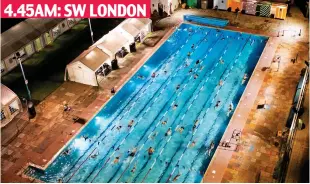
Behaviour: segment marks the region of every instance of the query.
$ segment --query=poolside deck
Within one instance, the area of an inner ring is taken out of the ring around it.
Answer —
[[[267,76],[265,76],[254,103],[251,107],[249,114],[242,132],[242,145],[237,152],[231,152],[231,156],[220,170],[224,171],[215,179],[219,182],[255,182],[255,176],[260,172],[260,182],[273,182],[272,173],[278,158],[278,147],[274,147],[275,133],[284,127],[294,93],[295,87],[298,81],[300,69],[304,66],[303,61],[308,59],[308,47],[309,29],[308,20],[302,17],[297,8],[293,7],[291,10],[292,17],[288,17],[286,21],[246,15],[239,15],[237,20],[233,15],[235,14],[231,12],[207,10],[181,10],[176,12],[170,17],[156,23],[162,27],[169,27],[173,26],[181,20],[183,14],[193,13],[229,19],[236,25],[233,27],[228,27],[228,29],[236,30],[272,36],[276,36],[279,30],[286,29],[289,23],[302,29],[302,35],[293,37],[289,34],[279,37],[280,43],[276,51],[276,55],[281,55],[282,59],[280,65],[272,64],[270,72],[263,73]],[[102,84],[103,89],[99,89],[75,83],[66,82],[37,107],[38,114],[36,119],[27,122],[26,116],[23,116],[21,121],[11,123],[11,128],[2,130],[2,182],[30,182],[30,180],[21,177],[21,172],[27,163],[32,162],[44,167],[50,160],[82,126],[78,124],[73,124],[72,121],[62,114],[62,103],[66,100],[73,108],[72,115],[78,115],[89,120],[110,97],[110,88],[104,80]],[[130,62],[123,69],[119,70],[120,79],[110,79],[116,83],[110,85],[117,86],[121,86],[128,78],[131,74],[126,75],[135,65],[135,68],[132,73],[142,65],[153,49],[148,48],[148,53],[140,53],[140,57],[135,57],[131,60],[140,62]],[[8,140],[4,140],[16,131],[16,124],[23,127],[15,139]],[[256,109],[257,104],[262,104],[265,100],[271,109]],[[162,32],[154,37],[162,40],[157,45],[165,40],[165,38],[161,39],[165,32]],[[297,63],[293,64],[291,59],[296,57],[297,52],[299,54]],[[208,172],[203,182],[210,182],[207,178]],[[230,126],[230,130],[235,128]],[[216,173],[220,173],[217,169]],[[122,79],[124,80],[118,83]]]

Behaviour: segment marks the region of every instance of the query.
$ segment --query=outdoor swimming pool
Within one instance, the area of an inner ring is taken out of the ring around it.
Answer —
[[[260,36],[188,24],[182,24],[156,52],[82,130],[44,171],[32,168],[28,168],[25,173],[30,176],[48,182],[105,182],[200,182],[233,113],[228,114],[230,103],[235,109],[246,86],[247,80],[242,84],[245,72],[250,77],[263,50],[268,38]],[[153,154],[149,157],[148,150],[151,146],[154,150]],[[132,128],[127,127],[132,119],[133,121]],[[130,151],[136,149],[135,155],[130,155]],[[209,149],[213,141],[215,145],[214,149]],[[171,127],[171,133],[166,134]],[[182,127],[184,132],[179,132]],[[154,71],[155,77],[151,77]],[[69,151],[68,155],[63,153]]]

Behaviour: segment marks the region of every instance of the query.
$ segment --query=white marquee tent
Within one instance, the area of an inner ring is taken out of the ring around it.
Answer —
[[[1,84],[1,128],[5,126],[19,113],[23,111],[22,106],[20,100],[14,92],[7,87],[5,85]]]
[[[95,47],[96,46],[104,52],[108,54],[109,55],[111,60],[112,60],[115,58],[115,54],[119,51],[120,51],[122,47],[125,47],[129,52],[129,49],[130,41],[121,33],[113,30],[108,33],[108,34],[104,36],[99,40],[95,43]]]
[[[96,73],[96,71],[100,70],[100,67],[102,67],[104,63],[108,63],[107,64],[111,62],[110,57],[110,56],[96,47],[92,47],[84,52],[69,64],[67,65],[65,75],[65,80],[68,79],[68,80],[76,82],[93,86],[98,86],[98,81]]]
[[[151,32],[151,23],[152,23],[151,19],[145,18],[129,18],[125,20],[116,28],[115,29],[120,32],[125,36],[132,42],[136,42],[138,38],[141,42],[143,40],[146,35],[150,32]]]
[[[124,21],[114,29],[100,39],[87,50],[69,64],[67,65],[65,75],[65,80],[68,80],[80,83],[94,86],[98,86],[98,82],[100,82],[101,75],[97,75],[101,69],[101,66],[105,63],[111,66],[111,61],[116,58],[116,54],[120,52],[123,47],[128,51],[130,51],[130,45],[135,42],[137,36],[142,40],[147,33],[151,31],[151,19],[144,18],[142,19],[131,18]]]

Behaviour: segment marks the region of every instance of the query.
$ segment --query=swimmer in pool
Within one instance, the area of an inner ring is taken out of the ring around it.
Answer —
[[[197,128],[199,121],[198,120],[195,120],[195,122],[193,126],[192,131],[195,132],[193,131]]]
[[[195,74],[194,77],[194,79],[197,79],[198,78],[198,74]]]
[[[196,142],[196,139],[195,141],[194,139],[190,145],[191,148],[195,146]]]
[[[244,84],[248,78],[247,73],[245,73],[242,80],[242,84]]]
[[[136,169],[136,162],[133,168],[132,167],[131,173],[134,173]]]
[[[120,156],[119,156],[115,157],[115,158],[113,162],[115,164],[117,164],[119,162]]]
[[[165,69],[164,74],[167,74],[167,71]]]
[[[196,63],[197,66],[200,62],[200,60],[197,60]]]
[[[71,148],[68,149],[63,152],[63,156],[64,155],[66,156],[70,154],[71,150]]]
[[[134,120],[131,120],[128,124],[128,128],[130,129],[133,125],[134,124]]]
[[[92,157],[93,159],[97,157],[99,155],[99,151],[95,154],[91,155],[91,159]]]
[[[179,172],[173,179],[173,182],[176,182],[179,178],[181,175]]]
[[[123,127],[121,125],[116,128],[118,130],[119,130]]]
[[[167,124],[167,121],[164,121],[160,124],[165,125]]]
[[[152,73],[151,77],[154,78],[156,77],[156,74],[154,73]]]
[[[189,71],[189,73],[192,73],[193,69],[192,71],[192,67]]]
[[[223,82],[224,84],[223,80],[220,80],[218,85],[221,86],[223,86]]]
[[[59,183],[63,183],[62,179],[58,179],[57,182]]]
[[[140,75],[138,75],[137,78],[140,79],[144,79],[144,76]]]
[[[227,116],[229,116],[231,112],[232,112],[234,107],[232,102],[231,102],[228,109]]]
[[[184,131],[184,127],[183,126],[179,128],[178,127],[178,132],[181,133]]]
[[[212,141],[209,147],[208,152],[209,157],[210,156],[213,149],[214,149],[215,145],[213,141]]]
[[[188,52],[187,56],[190,57],[191,53],[192,52]]]
[[[165,136],[170,136],[172,132],[170,127],[165,134]]]
[[[151,156],[154,152],[155,151],[154,148],[150,147],[148,149],[148,155]]]
[[[220,64],[224,64],[224,60],[222,59],[219,60]]]
[[[85,140],[85,142],[88,138],[88,136],[84,135],[82,136]]]
[[[195,45],[193,44],[192,43],[191,49],[194,49]]]
[[[154,139],[158,134],[158,132],[156,132],[150,136],[150,139],[154,140]]]
[[[179,83],[176,88],[177,91],[180,87]]]
[[[133,157],[136,153],[137,149],[138,148],[134,148],[130,151],[129,152],[129,156]]]
[[[173,107],[173,110],[175,110],[178,106],[176,103]]]
[[[222,101],[218,100],[215,106],[215,108],[219,107],[219,106],[221,102]]]

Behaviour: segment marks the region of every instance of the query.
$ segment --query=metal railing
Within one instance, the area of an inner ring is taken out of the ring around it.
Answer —
[[[294,113],[291,123],[288,136],[286,141],[283,146],[284,146],[283,151],[280,151],[280,170],[279,174],[277,178],[278,182],[284,183],[285,181],[288,168],[292,152],[294,140],[294,138],[296,134],[297,120],[298,120],[299,112],[302,106],[304,94],[305,94],[306,84],[308,79],[309,71],[308,67],[306,67],[304,75],[303,74],[301,78],[295,93],[295,98],[297,95],[299,91],[299,94],[297,102],[296,104],[295,102],[292,108]]]

